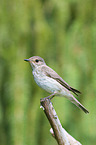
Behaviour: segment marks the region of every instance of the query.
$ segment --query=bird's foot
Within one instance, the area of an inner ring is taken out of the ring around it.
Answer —
[[[50,102],[51,100],[55,95],[55,93],[52,94],[44,98],[42,98],[39,100],[46,101],[44,100],[49,99]]]

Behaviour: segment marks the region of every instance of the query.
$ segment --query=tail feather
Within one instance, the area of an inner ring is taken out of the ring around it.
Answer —
[[[78,107],[84,111],[85,113],[89,113],[89,112],[82,104],[78,104]]]
[[[90,113],[89,112],[78,100],[74,97],[73,96],[71,102],[73,103],[82,110],[86,113]]]

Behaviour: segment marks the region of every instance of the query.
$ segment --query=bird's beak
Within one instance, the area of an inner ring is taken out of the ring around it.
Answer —
[[[29,61],[27,62],[31,61],[28,59],[24,59],[24,61]]]

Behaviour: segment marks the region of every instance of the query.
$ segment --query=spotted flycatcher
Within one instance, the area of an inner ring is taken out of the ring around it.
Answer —
[[[54,70],[47,66],[43,58],[42,58],[38,56],[34,56],[28,59],[24,59],[24,60],[29,62],[32,68],[32,72],[34,77],[34,79],[38,86],[42,88],[48,92],[52,94],[46,98],[51,98],[52,100],[53,96],[65,96],[63,97],[67,98],[78,107],[84,111],[85,113],[89,113],[89,111],[74,97],[70,92],[70,91],[74,93],[74,94],[78,96],[79,91],[71,87],[57,74]]]

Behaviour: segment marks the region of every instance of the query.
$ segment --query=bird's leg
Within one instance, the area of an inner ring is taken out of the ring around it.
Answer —
[[[52,94],[52,97],[49,99],[52,100],[53,98],[54,96],[55,98],[55,92],[53,96]]]
[[[55,96],[55,93],[52,94],[44,98],[42,98],[43,100],[48,99],[52,100],[51,99]]]
[[[40,108],[43,108],[44,111],[44,107],[41,105],[41,101],[45,101],[45,99],[49,99],[49,102],[51,102],[51,100],[55,95],[55,93],[52,94],[44,98],[39,99],[41,100],[40,103]]]

